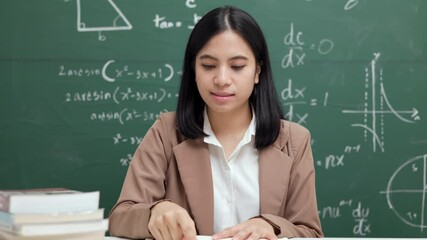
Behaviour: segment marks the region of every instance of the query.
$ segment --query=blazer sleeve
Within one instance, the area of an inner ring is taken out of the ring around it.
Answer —
[[[164,201],[165,191],[165,182],[167,167],[167,159],[164,142],[167,137],[161,135],[167,133],[165,124],[160,117],[147,132],[133,156],[124,181],[119,199],[110,212],[109,219],[109,231],[110,235],[114,236],[132,238],[144,238],[151,237],[148,228],[148,223],[150,215],[150,209],[160,201]]]
[[[278,216],[270,214],[262,214],[261,216],[276,228],[278,237],[323,237],[318,211],[315,187],[315,177],[314,162],[311,147],[311,139],[309,131],[301,126],[295,125],[291,123],[289,134],[290,134],[289,142],[291,150],[289,151],[294,160],[290,175],[288,190],[283,216]]]

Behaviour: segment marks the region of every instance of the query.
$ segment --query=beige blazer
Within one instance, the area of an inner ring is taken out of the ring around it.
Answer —
[[[150,215],[150,208],[160,201],[168,200],[178,204],[187,210],[195,222],[198,235],[210,235],[214,234],[213,186],[208,146],[202,138],[194,140],[185,138],[177,132],[175,122],[175,113],[163,113],[148,131],[138,147],[134,155],[125,178],[121,193],[117,202],[110,212],[110,222],[109,231],[112,236],[135,238],[142,238],[151,237],[147,227]],[[297,124],[282,120],[280,133],[274,144],[260,151],[259,158],[260,214],[267,220],[274,225],[279,232],[279,237],[323,237],[317,208],[315,186],[315,174],[310,142],[310,135],[307,129]]]

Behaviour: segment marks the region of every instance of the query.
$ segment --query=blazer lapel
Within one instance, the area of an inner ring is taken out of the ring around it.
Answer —
[[[192,216],[197,224],[196,226],[199,232],[206,234],[213,234],[214,215],[213,210],[214,205],[213,200],[213,186],[208,145],[203,142],[203,138],[194,140],[189,139],[174,147],[173,149],[176,159],[180,176],[182,180],[187,198],[191,209]]]
[[[280,211],[281,207],[284,203],[285,193],[287,192],[287,188],[289,184],[289,177],[292,165],[292,159],[288,155],[281,151],[273,145],[260,151],[259,159],[260,197],[260,214],[271,214],[278,215]]]

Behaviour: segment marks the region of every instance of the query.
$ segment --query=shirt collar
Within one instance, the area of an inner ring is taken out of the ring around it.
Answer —
[[[204,142],[210,144],[216,145],[221,147],[221,145],[217,139],[211,127],[206,108],[204,110],[204,123],[203,130],[208,136],[204,137]],[[252,118],[247,130],[241,142],[242,145],[250,142],[252,138],[252,136],[255,136],[256,130],[256,121],[255,114],[252,114]],[[254,109],[252,107],[252,113],[254,113]]]

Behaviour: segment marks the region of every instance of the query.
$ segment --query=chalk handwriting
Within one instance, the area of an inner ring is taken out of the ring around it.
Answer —
[[[121,158],[119,161],[121,164],[121,166],[128,167],[132,160],[132,154],[127,154],[126,157]]]
[[[67,68],[63,65],[60,65],[58,71],[58,76],[63,77],[72,77],[70,76],[77,77],[86,77],[97,76],[101,76],[101,69],[99,68]]]
[[[359,0],[345,0],[347,1],[344,6],[344,10],[347,11],[352,9],[358,5],[359,4]],[[308,2],[312,2],[314,0],[305,0]]]
[[[319,211],[318,211],[320,219],[339,219],[343,218],[350,217],[354,220],[353,231],[353,236],[366,236],[372,233],[371,228],[371,224],[369,221],[370,212],[370,208],[363,205],[363,201],[357,201],[357,202],[353,199],[349,199],[345,200],[341,200],[336,204],[328,206],[319,206]],[[356,206],[353,207],[354,202]]]
[[[108,101],[112,100],[112,94],[109,92],[101,90],[95,90],[93,91],[79,92],[75,92],[73,93],[69,92],[65,93],[65,102],[95,102]]]
[[[154,26],[157,28],[164,29],[175,28],[179,28],[182,26],[182,22],[180,21],[172,21],[166,20],[166,18],[165,16],[161,16],[157,14],[156,13],[154,20],[153,18]]]
[[[168,110],[164,109],[157,112],[139,111],[135,109],[131,109],[125,108],[119,111],[114,111],[104,112],[106,111],[99,112],[95,112],[91,113],[89,118],[91,121],[106,122],[114,121],[118,122],[122,125],[135,120],[149,121],[153,121],[157,119],[162,112],[168,112]]]
[[[113,141],[114,145],[123,144],[121,143],[126,143],[132,145],[137,145],[141,142],[142,138],[143,137],[137,136],[123,137],[122,134],[118,133],[113,137]]]
[[[358,202],[357,207],[352,211],[352,215],[354,219],[355,223],[356,222],[353,228],[353,234],[356,236],[367,236],[370,232],[371,234],[370,224],[368,219],[370,211],[370,209],[368,208],[363,208],[361,202]]]
[[[187,22],[188,21],[171,20],[167,19],[167,16],[162,16],[158,14],[156,14],[153,19],[154,25],[155,28],[163,30],[178,28],[184,27],[183,26],[183,22]],[[202,18],[202,15],[196,14],[198,13],[193,13],[191,22],[193,23],[187,26],[187,29],[193,29],[195,24]],[[197,5],[195,0],[185,0],[185,5],[187,8],[194,9],[198,6]]]
[[[344,7],[344,11],[345,10],[347,11],[352,9],[359,4],[359,0],[347,0],[347,2]]]
[[[351,207],[353,200],[351,199],[349,200],[340,200],[338,204],[331,206],[329,206],[319,207],[319,217],[322,219],[331,219],[340,218],[344,215],[343,214],[347,208]]]
[[[288,48],[288,52],[282,59],[281,63],[281,67],[285,69],[289,68],[293,68],[304,65],[304,61],[306,57],[306,48],[307,44],[303,41],[303,32],[295,30],[293,21],[290,25],[290,30],[285,36],[283,41],[284,45]],[[313,43],[309,44],[309,50],[313,50],[322,55],[327,55],[333,50],[334,46],[334,42],[329,39],[322,39],[317,43]]]
[[[332,154],[325,156],[323,160],[320,160],[316,161],[316,166],[324,168],[326,170],[336,168],[344,167],[345,165],[345,157],[350,154],[359,153],[359,152],[361,148],[360,144],[355,146],[345,146],[343,152],[343,153],[336,154]]]
[[[186,0],[186,4],[185,2],[186,7],[190,8],[194,8],[197,7],[196,0]]]
[[[171,81],[176,75],[180,75],[182,71],[175,71],[175,69],[170,63],[166,63],[153,69],[148,69],[134,64],[131,66],[127,64],[120,64],[113,60],[109,60],[102,65],[102,67],[69,67],[61,64],[58,68],[58,76],[65,78],[77,78],[98,76],[102,76],[103,79],[108,82],[114,82],[117,80],[152,80],[157,79],[162,81],[167,82]]]
[[[308,113],[304,113],[300,114],[295,111],[295,105],[307,105],[311,107],[315,107],[320,106],[326,107],[328,98],[328,92],[326,92],[323,98],[323,103],[319,104],[319,98],[306,98],[306,87],[293,87],[293,79],[288,79],[288,86],[280,91],[280,96],[283,101],[283,105],[287,106],[287,113],[285,117],[291,121],[294,121],[301,124],[307,123],[307,119],[309,115]]]
[[[157,90],[149,91],[137,91],[130,87],[124,88],[116,87],[114,91],[102,90],[91,90],[79,92],[66,92],[64,96],[65,98],[65,102],[104,102],[112,102],[116,104],[120,104],[123,102],[128,102],[132,101],[137,102],[161,102],[167,99],[175,99],[178,97],[178,93],[170,92],[163,88],[158,88]]]
[[[193,29],[195,24],[197,24],[197,23],[202,17],[203,16],[196,14],[198,13],[194,13],[193,16],[193,25],[189,25],[188,28],[189,29]]]

